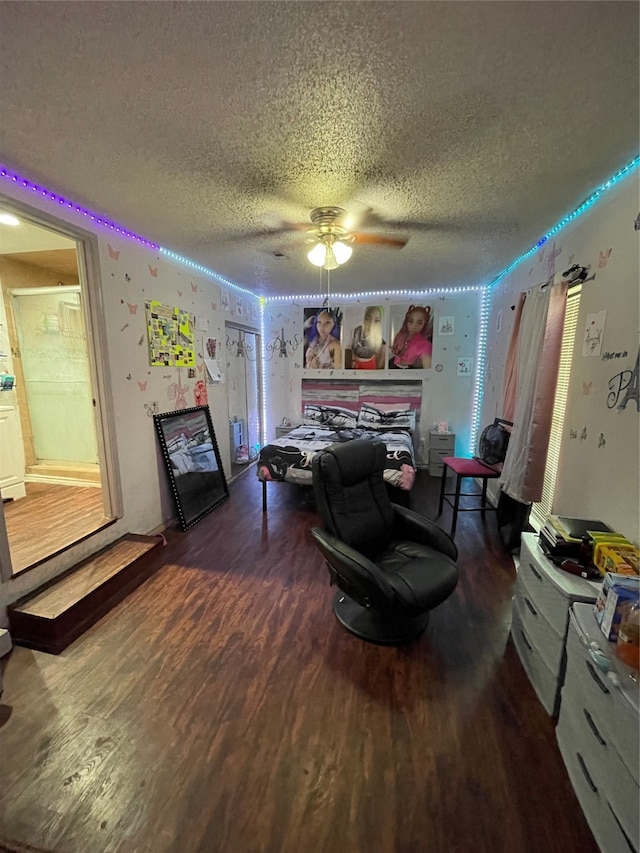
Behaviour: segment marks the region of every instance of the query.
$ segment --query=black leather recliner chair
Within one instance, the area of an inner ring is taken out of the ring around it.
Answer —
[[[315,455],[312,462],[313,486],[318,510],[323,520],[324,528],[313,528],[311,532],[327,563],[332,580],[340,588],[334,599],[334,611],[339,621],[350,631],[362,639],[381,644],[396,644],[415,638],[426,628],[430,610],[442,603],[454,590],[458,582],[457,549],[452,539],[434,523],[414,512],[391,502],[383,478],[386,450],[382,442],[356,440],[343,444],[335,444]]]

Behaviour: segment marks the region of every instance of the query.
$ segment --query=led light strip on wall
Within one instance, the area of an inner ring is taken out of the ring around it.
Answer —
[[[517,258],[490,283],[487,287],[492,288],[522,262],[533,254],[551,237],[558,233],[563,227],[576,218],[595,203],[605,191],[611,188],[630,173],[636,167],[640,164],[640,156],[637,156],[605,183],[599,187],[577,208],[561,220],[552,228],[531,248]]]
[[[544,243],[595,203],[605,192],[631,173],[640,163],[640,155],[633,159],[593,192],[583,203],[561,220],[537,241],[530,249],[519,256],[488,285],[385,291],[365,291],[348,294],[334,293],[331,300],[347,302],[378,297],[394,299],[423,296],[452,295],[462,293],[483,292],[477,356],[476,375],[473,404],[472,429],[470,437],[471,448],[475,446],[483,387],[490,291],[515,268],[539,249]],[[310,302],[324,295],[303,294],[268,297],[259,297],[247,288],[238,285],[216,272],[136,234],[101,215],[96,214],[68,199],[43,187],[0,165],[0,178],[33,194],[83,217],[100,227],[132,240],[215,279],[224,285],[260,301],[260,326],[263,343],[265,339],[265,321],[264,312],[266,304],[287,302]],[[262,358],[262,416],[263,442],[266,441],[266,362]]]
[[[476,447],[478,432],[485,371],[487,332],[489,319],[490,297],[489,289],[485,288],[482,295],[480,323],[477,348],[475,382],[471,423],[471,430],[469,439],[470,453],[474,453]]]
[[[353,293],[332,293],[331,298],[332,303],[339,301],[344,302],[353,301],[364,298],[387,297],[397,300],[410,296],[437,295],[476,292],[486,289],[484,285],[474,285],[472,286],[438,287],[430,288],[417,288],[409,290],[389,290],[369,291]],[[316,293],[281,296],[265,297],[266,304],[282,302],[308,302],[318,299],[324,299],[326,294]]]
[[[160,253],[169,257],[177,261],[193,268],[215,279],[225,285],[250,296],[255,299],[260,299],[253,292],[241,286],[236,284],[220,274],[204,266],[174,252],[164,247],[159,247]]]
[[[135,241],[154,250],[160,249],[159,245],[145,239],[101,215],[96,214],[78,205],[74,202],[56,193],[52,192],[46,188],[0,166],[0,178],[39,196],[56,205],[61,206],[89,220],[95,224],[119,234],[119,235]]]
[[[269,297],[258,297],[249,289],[236,284],[215,271],[193,261],[134,233],[101,215],[96,214],[32,181],[0,165],[0,178],[80,215],[100,226],[162,253],[203,273],[216,279],[226,285],[257,299],[264,298],[266,302],[286,302],[315,299],[313,295],[305,294]],[[593,192],[580,206],[561,220],[535,243],[529,250],[518,257],[487,286],[492,288],[521,263],[539,249],[544,243],[595,203],[606,191],[615,185],[640,164],[640,155],[633,159]],[[484,289],[484,285],[479,286],[391,291],[369,291],[352,294],[334,294],[333,299],[350,300],[387,296],[395,298],[413,295],[470,292]]]

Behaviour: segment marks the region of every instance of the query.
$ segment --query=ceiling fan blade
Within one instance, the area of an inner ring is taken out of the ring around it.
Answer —
[[[365,245],[381,245],[399,249],[404,247],[408,243],[408,238],[401,238],[387,237],[382,235],[370,234],[359,232],[353,233],[354,243]]]

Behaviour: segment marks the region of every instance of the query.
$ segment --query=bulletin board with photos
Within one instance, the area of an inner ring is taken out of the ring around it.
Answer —
[[[304,367],[309,370],[322,369],[352,369],[375,371],[391,369],[430,369],[432,360],[433,314],[431,306],[409,303],[394,305],[377,304],[373,302],[352,304],[342,307],[308,307],[303,309],[304,349]]]

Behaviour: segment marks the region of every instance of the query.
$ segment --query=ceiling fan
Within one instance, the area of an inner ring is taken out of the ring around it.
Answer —
[[[361,228],[392,228],[403,224],[385,221],[369,208],[364,215],[353,214],[339,206],[321,206],[310,211],[310,222],[295,222],[285,221],[278,227],[267,231],[263,230],[249,234],[244,234],[244,238],[272,236],[289,232],[306,232],[305,243],[312,244],[307,256],[312,264],[325,269],[335,269],[351,257],[353,245],[376,245],[399,249],[407,245],[408,237],[396,237],[366,232]]]
[[[297,223],[292,227],[306,230],[314,244],[307,256],[311,263],[325,269],[334,269],[344,263],[351,257],[353,244],[381,245],[400,249],[408,243],[408,238],[389,237],[351,229],[346,210],[336,206],[325,206],[313,209],[310,214],[312,227],[302,223]]]

